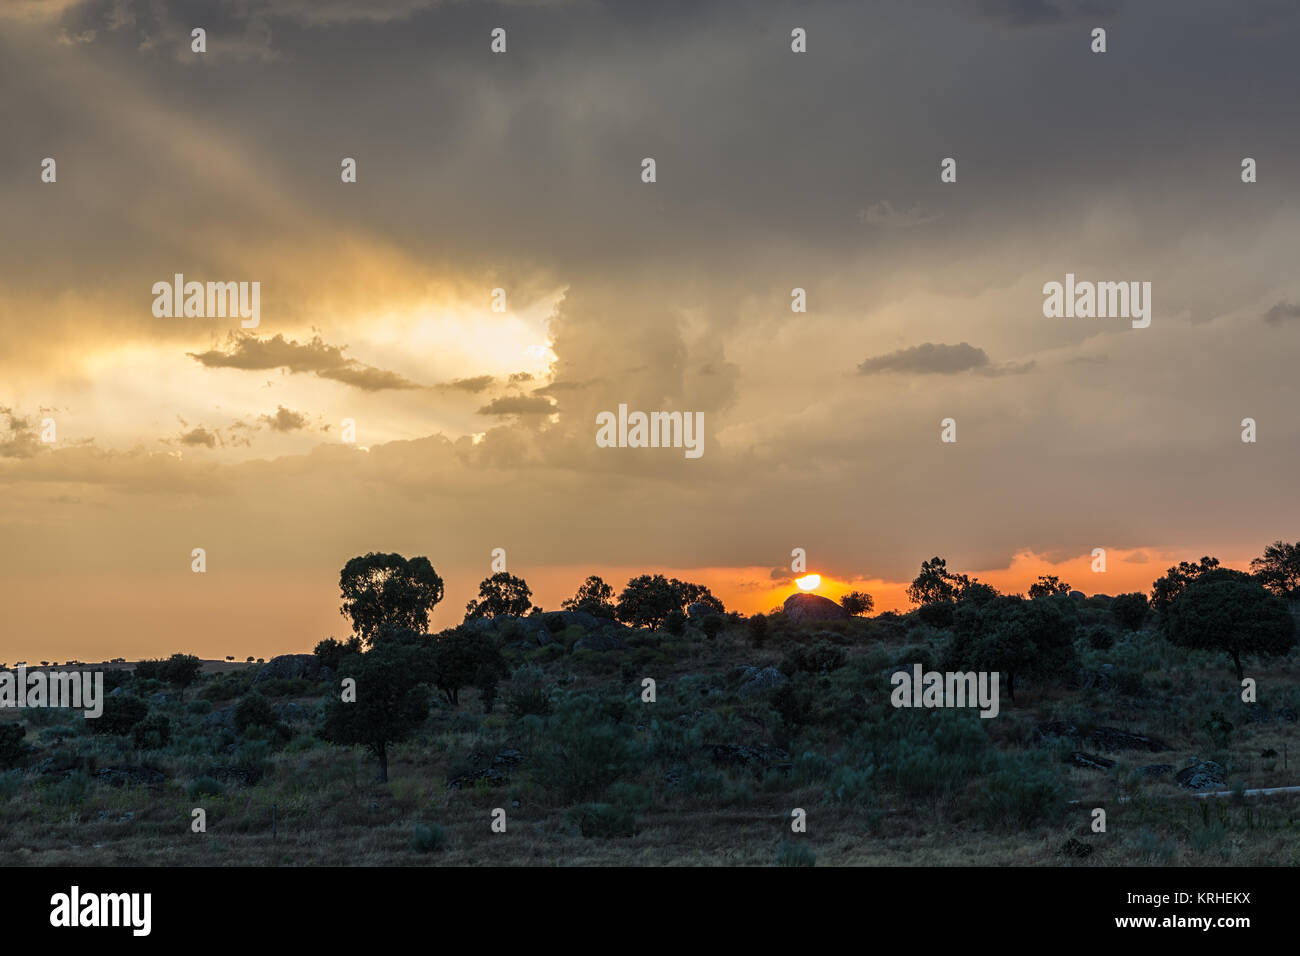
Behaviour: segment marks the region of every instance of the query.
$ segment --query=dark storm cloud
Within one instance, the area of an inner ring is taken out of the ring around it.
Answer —
[[[226,350],[213,349],[200,353],[186,353],[206,367],[250,370],[285,369],[292,373],[310,373],[369,391],[418,389],[422,387],[396,373],[368,366],[344,356],[344,347],[328,345],[318,335],[308,342],[300,343],[278,334],[268,339],[260,339],[250,335],[235,335]]]

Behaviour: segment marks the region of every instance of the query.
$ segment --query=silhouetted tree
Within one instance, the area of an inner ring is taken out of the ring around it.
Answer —
[[[354,679],[356,683],[356,698],[354,702],[344,702],[338,694],[329,698],[321,731],[322,738],[335,744],[365,746],[379,761],[379,781],[387,783],[389,746],[405,739],[419,727],[428,714],[429,688],[420,681],[423,673],[420,657],[427,656],[427,649],[401,644],[384,644],[360,655],[348,656],[343,659],[341,677]]]
[[[1241,656],[1249,654],[1269,656],[1285,654],[1295,643],[1296,623],[1285,602],[1265,589],[1259,582],[1243,572],[1220,568],[1200,574],[1184,588],[1168,607],[1161,621],[1161,629],[1175,646],[1199,649],[1216,649],[1226,652],[1232,660],[1238,682],[1244,678]]]
[[[561,607],[566,610],[579,611],[611,620],[615,618],[614,592],[612,587],[604,582],[600,576],[592,575],[581,585],[573,597],[562,602]]]
[[[1138,592],[1134,592],[1119,595],[1112,600],[1110,611],[1115,620],[1122,626],[1130,630],[1139,628],[1146,618],[1149,611],[1148,599],[1145,594]]]
[[[1289,601],[1300,598],[1300,542],[1292,544],[1279,540],[1266,548],[1263,556],[1252,560],[1250,566],[1253,574],[1260,584],[1278,596]]]
[[[444,595],[443,582],[427,558],[422,556],[407,559],[398,554],[369,553],[349,560],[340,573],[340,588],[343,599],[341,613],[351,619],[354,631],[367,647],[381,626],[387,624],[404,626],[422,634],[428,631],[428,614]]]
[[[315,655],[320,661],[322,666],[328,667],[337,672],[342,658],[348,654],[358,654],[362,652],[360,638],[354,635],[345,642],[338,641],[332,637],[318,642],[313,651]]]
[[[452,706],[459,706],[459,692],[466,687],[477,687],[484,696],[486,707],[488,698],[494,699],[498,681],[508,675],[508,668],[499,647],[491,637],[461,625],[439,633],[432,643],[433,682]]]
[[[1030,600],[1059,594],[1068,595],[1071,590],[1071,586],[1054,575],[1040,575],[1035,583],[1031,584],[1027,592]]]
[[[618,600],[615,613],[619,621],[639,627],[660,628],[673,610],[684,612],[691,604],[702,603],[724,613],[725,607],[705,586],[666,578],[662,575],[642,575],[630,580]]]
[[[842,596],[839,603],[850,614],[856,616],[869,614],[874,606],[874,600],[869,593],[858,591],[852,591]]]
[[[480,583],[478,600],[467,603],[465,620],[484,618],[493,618],[505,615],[522,616],[527,614],[532,605],[531,598],[531,591],[524,579],[515,576],[503,571],[495,573]]]
[[[176,686],[179,690],[182,702],[185,689],[198,679],[201,668],[201,660],[196,656],[177,653],[161,663],[158,676],[167,682]]]
[[[1150,609],[1161,614],[1182,591],[1189,584],[1200,576],[1219,567],[1220,562],[1217,558],[1203,556],[1198,564],[1182,561],[1178,566],[1169,568],[1165,576],[1154,581],[1150,599]]]
[[[1076,663],[1074,644],[1076,618],[1073,603],[1060,595],[1040,600],[1027,600],[1018,596],[999,596],[984,603],[966,602],[958,604],[954,612],[953,637],[946,651],[944,670],[971,669],[1001,673],[1009,697],[1014,701],[1016,676],[1023,675],[1057,680],[1069,674]]]

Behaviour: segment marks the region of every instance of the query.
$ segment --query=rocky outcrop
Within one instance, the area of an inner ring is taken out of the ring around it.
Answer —
[[[742,674],[742,682],[737,690],[738,696],[745,697],[782,686],[789,683],[789,677],[779,669],[775,667],[759,668],[750,666],[743,669]]]
[[[332,669],[322,666],[320,659],[313,654],[292,654],[274,657],[258,670],[250,682],[254,685],[275,679],[304,679],[316,681],[331,681],[335,678]]]
[[[797,624],[850,619],[851,615],[836,602],[819,595],[801,592],[794,594],[787,598],[783,605],[783,609],[790,623]]]
[[[1223,766],[1214,761],[1201,761],[1197,760],[1175,774],[1175,781],[1179,787],[1189,790],[1204,790],[1222,786],[1226,778],[1226,772]]]

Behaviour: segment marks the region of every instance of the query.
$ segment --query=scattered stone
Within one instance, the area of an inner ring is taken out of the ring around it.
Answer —
[[[201,724],[206,727],[230,729],[234,729],[234,707],[223,707],[211,711],[202,718]]]
[[[1088,743],[1101,750],[1109,752],[1129,750],[1145,750],[1151,752],[1162,752],[1171,749],[1170,745],[1156,737],[1128,732],[1110,727],[1098,727],[1087,729],[1082,729],[1062,721],[1052,721],[1038,726],[1035,730],[1035,737],[1040,743],[1055,738],[1072,738]]]
[[[1156,778],[1161,777],[1173,772],[1175,768],[1171,765],[1165,764],[1160,764],[1156,765],[1148,765],[1140,767],[1137,771],[1143,776],[1149,778]]]
[[[203,771],[203,775],[210,777],[220,783],[227,784],[237,784],[243,786],[254,786],[262,777],[262,772],[256,769],[227,766],[219,766],[213,765]]]
[[[280,720],[290,723],[305,721],[311,721],[314,717],[314,712],[306,706],[293,702],[285,702],[277,708]]]
[[[1076,751],[1067,756],[1065,762],[1071,765],[1089,769],[1105,770],[1115,767],[1115,762],[1106,758],[1080,751]]]
[[[746,697],[767,690],[779,687],[789,683],[789,677],[777,667],[758,668],[750,666],[745,668],[742,672],[742,682],[737,691],[739,696]]]
[[[1060,850],[1061,854],[1082,859],[1090,855],[1093,851],[1093,846],[1085,843],[1075,838],[1069,838]]]
[[[627,645],[618,635],[607,632],[589,633],[575,642],[572,649],[575,651],[580,650],[587,650],[604,651],[625,649]]]
[[[165,782],[166,777],[162,772],[138,766],[101,767],[95,774],[96,778],[110,785],[121,786],[128,784],[135,784],[156,787]]]
[[[1175,774],[1175,781],[1180,788],[1191,790],[1203,790],[1224,785],[1226,777],[1226,772],[1223,766],[1213,761],[1194,761],[1192,764]]]
[[[522,764],[524,760],[524,754],[520,751],[516,749],[504,749],[495,755],[492,762],[493,766],[516,767]]]

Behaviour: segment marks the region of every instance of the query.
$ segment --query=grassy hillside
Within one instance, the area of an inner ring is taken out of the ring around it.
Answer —
[[[745,619],[728,615],[712,637],[695,621],[682,631],[622,631],[614,650],[571,649],[589,630],[572,625],[552,632],[539,617],[486,622],[479,633],[502,648],[510,673],[488,713],[480,692],[466,688],[456,707],[437,697],[415,735],[391,749],[388,784],[376,783],[376,759],[362,748],[331,745],[318,737],[327,694],[338,696],[338,681],[283,678],[253,683],[259,665],[210,667],[179,701],[174,689],[121,668],[108,672],[109,708],[132,696],[149,706],[143,730],[101,734],[78,711],[0,710],[0,722],[25,726],[23,739],[0,757],[0,863],[15,864],[774,865],[953,865],[1300,864],[1300,795],[1197,799],[1173,780],[1193,760],[1221,765],[1225,790],[1299,785],[1300,666],[1295,651],[1247,670],[1258,683],[1259,704],[1246,705],[1224,655],[1174,648],[1153,630],[1124,630],[1112,618],[1104,598],[1078,602],[1077,669],[1061,681],[1021,680],[995,719],[981,719],[974,710],[908,710],[891,707],[889,673],[897,665],[938,666],[948,635],[912,615],[793,626],[778,613],[761,633]],[[1106,770],[1070,762],[1075,753],[1112,762]],[[807,810],[807,833],[790,832],[794,808]],[[1092,810],[1107,810],[1107,832],[1091,832]],[[207,833],[191,832],[193,809],[206,811]],[[506,833],[490,830],[495,808],[505,809]],[[656,681],[656,701],[643,702],[643,678]]]

